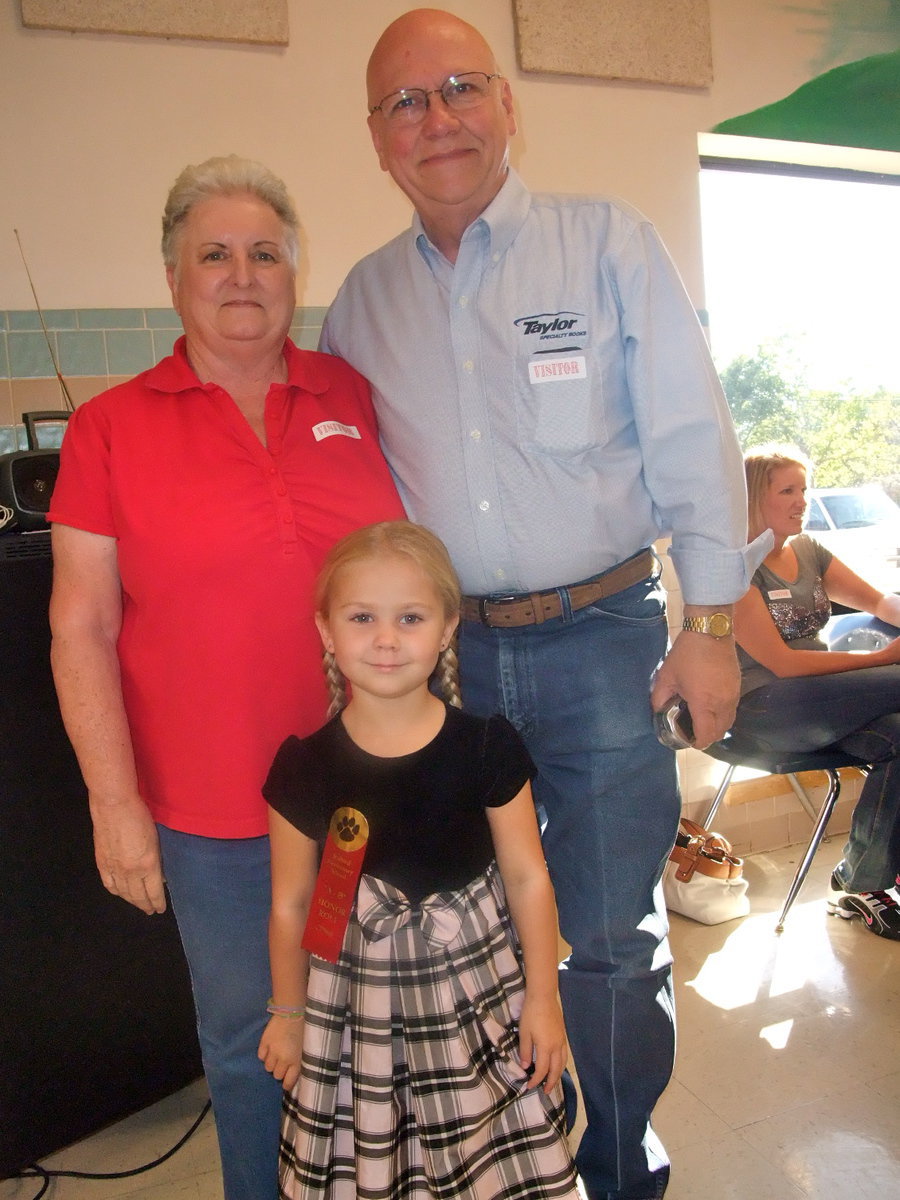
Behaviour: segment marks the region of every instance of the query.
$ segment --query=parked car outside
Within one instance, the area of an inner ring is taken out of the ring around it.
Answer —
[[[882,590],[900,592],[900,507],[891,499],[880,485],[869,484],[856,487],[809,489],[807,495],[806,530],[863,578]]]

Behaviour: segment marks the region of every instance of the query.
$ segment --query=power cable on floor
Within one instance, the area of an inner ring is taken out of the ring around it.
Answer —
[[[66,1177],[82,1179],[105,1180],[128,1178],[149,1171],[165,1162],[181,1149],[194,1134],[211,1108],[211,1103],[208,1099],[202,1110],[191,1126],[173,1147],[151,1162],[135,1168],[119,1172],[105,1173],[94,1173],[66,1170],[53,1170],[44,1168],[35,1163],[24,1168],[16,1174],[14,1178],[37,1178],[42,1180],[41,1188],[31,1200],[40,1200],[47,1192],[53,1179]]]

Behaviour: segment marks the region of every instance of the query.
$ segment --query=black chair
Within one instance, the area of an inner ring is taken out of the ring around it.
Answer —
[[[708,830],[730,785],[736,767],[743,766],[787,778],[799,801],[813,822],[813,828],[807,848],[795,874],[775,931],[781,934],[788,913],[805,879],[840,794],[841,785],[838,770],[843,767],[855,767],[865,772],[869,765],[836,747],[827,747],[817,751],[793,754],[774,752],[749,737],[729,734],[723,740],[707,747],[704,753],[729,764],[704,821]],[[831,650],[878,650],[890,643],[897,635],[897,628],[865,612],[847,611],[831,617],[821,635]],[[800,772],[823,770],[829,781],[825,798],[818,812],[797,777]]]
[[[838,769],[850,766],[865,770],[868,765],[836,747],[805,753],[774,752],[749,738],[730,736],[706,748],[704,752],[728,765],[703,824],[709,830],[737,767],[742,766],[775,775],[786,775],[801,804],[814,820],[812,832],[805,852],[798,866],[776,925],[776,932],[781,934],[789,911],[803,884],[840,794],[841,784]],[[823,770],[829,780],[826,795],[817,813],[811,800],[797,777],[799,772]]]

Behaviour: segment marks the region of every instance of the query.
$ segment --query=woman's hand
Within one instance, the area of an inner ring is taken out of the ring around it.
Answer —
[[[568,1050],[562,1013],[557,996],[543,1001],[530,999],[527,988],[519,1028],[519,1044],[520,1064],[526,1071],[533,1066],[532,1074],[526,1086],[527,1091],[542,1085],[548,1094],[558,1083],[568,1060]]]
[[[104,804],[92,794],[90,804],[93,823],[95,858],[103,886],[113,895],[117,895],[149,915],[166,911],[166,901],[157,830],[148,809],[140,797],[117,804]]]
[[[258,1056],[266,1068],[277,1080],[281,1081],[285,1090],[291,1091],[299,1079],[305,1021],[302,1017],[294,1018],[272,1016],[264,1031],[259,1045]]]
[[[862,666],[873,665],[894,665],[900,662],[900,637],[895,638],[880,650],[872,652],[866,656],[867,662],[859,664]]]

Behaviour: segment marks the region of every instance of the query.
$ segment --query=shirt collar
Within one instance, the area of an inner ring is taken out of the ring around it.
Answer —
[[[186,352],[186,338],[182,335],[174,344],[172,354],[147,372],[146,379],[149,386],[155,390],[171,393],[183,392],[202,386],[189,362]],[[312,394],[321,394],[328,390],[329,382],[319,354],[300,349],[288,338],[285,342],[283,351],[288,371],[287,386],[297,388]]]
[[[524,224],[531,206],[531,195],[515,171],[510,167],[506,180],[493,200],[468,228],[463,237],[463,241],[472,236],[482,236],[487,238],[488,251],[497,261],[505,254]],[[442,257],[427,235],[418,213],[414,213],[411,229],[413,240],[419,252],[429,265],[434,265],[435,256]]]

